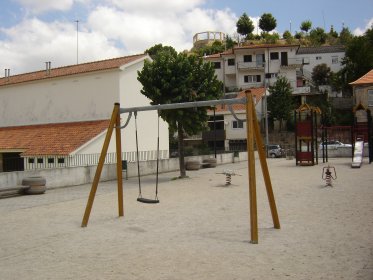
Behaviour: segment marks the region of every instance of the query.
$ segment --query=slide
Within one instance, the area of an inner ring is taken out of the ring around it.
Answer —
[[[363,153],[364,145],[364,141],[356,141],[355,143],[354,150],[354,154],[351,166],[353,168],[360,168],[363,160]]]

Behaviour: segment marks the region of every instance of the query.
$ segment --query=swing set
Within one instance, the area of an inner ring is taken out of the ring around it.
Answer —
[[[133,112],[135,116],[136,146],[139,189],[139,196],[136,200],[143,203],[150,203],[152,204],[159,203],[158,196],[159,138],[159,111],[164,110],[203,107],[208,107],[220,105],[246,104],[247,142],[248,164],[249,197],[250,211],[251,243],[258,244],[258,228],[255,163],[254,148],[254,141],[258,149],[258,153],[270,207],[274,228],[280,229],[280,225],[266,158],[263,141],[261,137],[259,127],[253,102],[253,98],[250,90],[245,90],[246,97],[239,99],[228,99],[166,104],[127,108],[120,108],[120,103],[115,103],[110,122],[105,139],[92,185],[85,210],[81,226],[86,227],[88,222],[103,167],[108,148],[113,131],[115,128],[116,141],[117,169],[118,207],[119,216],[124,216],[123,203],[123,190],[121,148],[121,136],[120,129],[127,125]],[[155,199],[143,198],[141,192],[141,186],[139,162],[137,127],[137,112],[144,111],[150,111],[157,110],[158,114],[157,156],[156,190]],[[120,114],[129,113],[128,118],[124,126],[120,126]]]

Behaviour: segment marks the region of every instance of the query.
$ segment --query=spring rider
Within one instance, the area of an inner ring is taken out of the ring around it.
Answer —
[[[333,166],[328,165],[327,167],[323,167],[322,178],[326,182],[326,186],[331,186],[332,188],[332,180],[335,180],[337,177],[335,169]]]

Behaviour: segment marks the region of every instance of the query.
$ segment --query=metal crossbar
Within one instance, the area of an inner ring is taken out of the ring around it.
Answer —
[[[210,106],[221,105],[242,104],[246,104],[246,97],[238,99],[237,98],[231,99],[212,100],[204,101],[199,101],[180,103],[165,104],[155,105],[137,107],[125,108],[120,108],[120,114],[127,113],[144,111],[159,110],[179,109],[184,108],[206,107]]]

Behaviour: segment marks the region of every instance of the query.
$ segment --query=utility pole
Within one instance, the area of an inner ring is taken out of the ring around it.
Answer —
[[[74,21],[76,22],[76,64],[80,63],[79,62],[79,35],[78,37],[79,33],[79,20]]]

